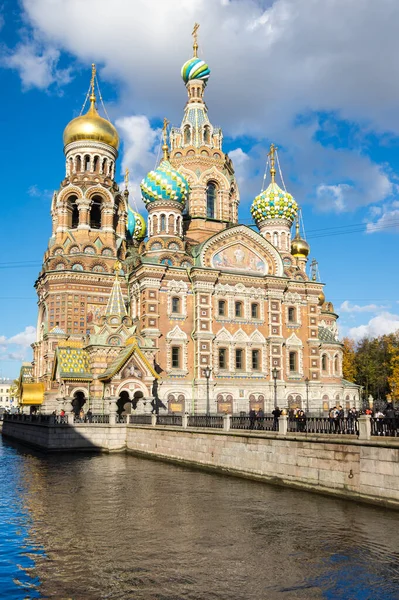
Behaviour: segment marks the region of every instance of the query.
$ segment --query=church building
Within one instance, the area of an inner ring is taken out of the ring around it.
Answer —
[[[65,176],[51,203],[52,232],[35,287],[38,295],[37,341],[33,344],[34,362],[22,366],[19,387],[21,404],[50,412],[62,408],[107,413],[111,402],[117,402],[119,411],[199,414],[246,413],[252,408],[270,413],[275,405],[287,408],[300,407],[311,413],[325,414],[332,405],[359,406],[359,387],[342,379],[342,344],[337,340],[337,315],[331,302],[324,300],[323,285],[308,268],[309,245],[301,234],[299,206],[277,176],[278,154],[272,143],[268,157],[270,184],[254,199],[250,210],[254,225],[241,225],[238,218],[239,191],[232,161],[224,151],[222,130],[211,123],[204,97],[210,74],[209,66],[196,55],[198,47],[195,28],[193,55],[182,67],[182,77],[188,96],[181,124],[170,128],[164,119],[162,158],[157,168],[146,175],[141,184],[142,197],[147,213],[146,218],[130,207],[127,181],[122,191],[116,182],[119,136],[111,122],[98,114],[96,97],[97,79],[93,64],[88,111],[70,122],[64,132]]]

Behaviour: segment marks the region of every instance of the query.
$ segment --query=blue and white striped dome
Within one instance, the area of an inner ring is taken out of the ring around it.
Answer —
[[[163,160],[157,169],[150,171],[140,184],[143,200],[146,205],[155,201],[172,200],[180,203],[184,205],[188,197],[189,191],[189,185],[186,179],[178,171],[177,172],[167,160]]]
[[[137,241],[144,239],[146,235],[146,222],[143,216],[137,212],[133,211],[129,204],[128,209],[127,230],[133,240],[139,240]]]
[[[183,66],[181,72],[182,77],[185,83],[191,80],[202,80],[206,83],[210,75],[210,70],[208,64],[204,61],[196,57],[193,57],[186,62]]]

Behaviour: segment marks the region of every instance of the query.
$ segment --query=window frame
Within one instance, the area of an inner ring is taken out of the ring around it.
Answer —
[[[251,318],[254,319],[259,319],[260,317],[260,308],[259,303],[255,302],[254,302],[252,303],[251,304]],[[253,313],[255,312],[255,314]],[[255,311],[254,310],[255,308]]]
[[[171,345],[171,368],[174,369],[180,369],[181,367],[181,348],[182,347],[173,345],[172,347]],[[176,361],[176,356],[173,355],[177,352],[177,359]]]
[[[171,313],[174,314],[181,314],[181,298],[178,296],[173,296],[171,299]],[[175,303],[177,303],[177,310],[175,310]]]
[[[255,348],[256,349],[252,349],[251,354],[251,363],[252,371],[260,371],[261,369],[261,352],[260,350]],[[254,366],[254,358],[256,355],[256,365],[258,366]]]
[[[287,317],[288,323],[292,323],[293,324],[297,323],[296,314],[296,308],[292,306],[289,306],[288,309],[288,313]],[[290,318],[291,310],[292,312],[292,318]]]
[[[226,300],[218,300],[218,316],[226,316],[226,307],[227,305]],[[221,307],[223,307],[222,311],[221,308]]]
[[[242,301],[235,301],[234,308],[234,314],[236,318],[243,318],[243,310],[244,306]],[[237,309],[239,306],[239,314],[237,314]]]
[[[239,371],[243,371],[245,370],[244,363],[245,358],[244,355],[244,350],[241,348],[236,348],[235,351],[235,370]],[[240,366],[238,366],[238,363],[240,363]]]
[[[227,348],[223,347],[219,347],[221,348],[218,348],[218,366],[220,370],[227,370],[228,368],[228,353]]]
[[[290,351],[289,354],[289,372],[292,373],[297,373],[298,365],[298,353],[295,351]],[[293,366],[295,368],[292,368],[292,364]],[[293,363],[292,361],[293,358]]]

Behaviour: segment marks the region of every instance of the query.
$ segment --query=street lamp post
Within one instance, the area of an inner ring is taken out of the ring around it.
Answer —
[[[277,384],[278,372],[277,368],[273,368],[272,372],[272,376],[274,381],[274,408],[278,407],[277,406]]]
[[[210,403],[209,384],[209,380],[211,375],[212,369],[208,366],[203,369],[207,384],[206,391],[207,396],[206,397],[206,415],[209,416],[210,414]]]
[[[309,378],[307,377],[305,378],[306,390],[306,408],[307,416],[309,416]]]

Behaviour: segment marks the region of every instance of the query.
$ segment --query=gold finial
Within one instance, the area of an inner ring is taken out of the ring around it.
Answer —
[[[297,213],[295,229],[296,231],[295,238],[298,239],[300,238],[300,229],[299,220],[299,216]]]
[[[119,274],[122,269],[122,265],[120,261],[118,260],[117,260],[114,265],[113,269],[115,273],[116,278],[118,278]]]
[[[197,36],[197,32],[199,28],[200,25],[197,23],[195,23],[194,26],[192,33],[193,39],[193,55],[196,59],[197,57],[198,49]]]
[[[94,108],[96,100],[95,89],[96,66],[93,62],[92,62],[92,73],[90,85],[91,91],[90,99],[91,105]]]
[[[277,148],[273,143],[272,143],[270,147],[270,151],[268,155],[270,159],[270,168],[271,180],[273,184],[275,180],[276,169],[275,171],[275,155]]]
[[[125,186],[125,190],[128,190],[129,180],[129,170],[127,167],[125,171],[124,182]]]
[[[169,124],[169,121],[165,118],[164,117],[163,126],[163,144],[162,148],[163,152],[163,160],[169,160],[169,149],[167,141],[167,128]]]

